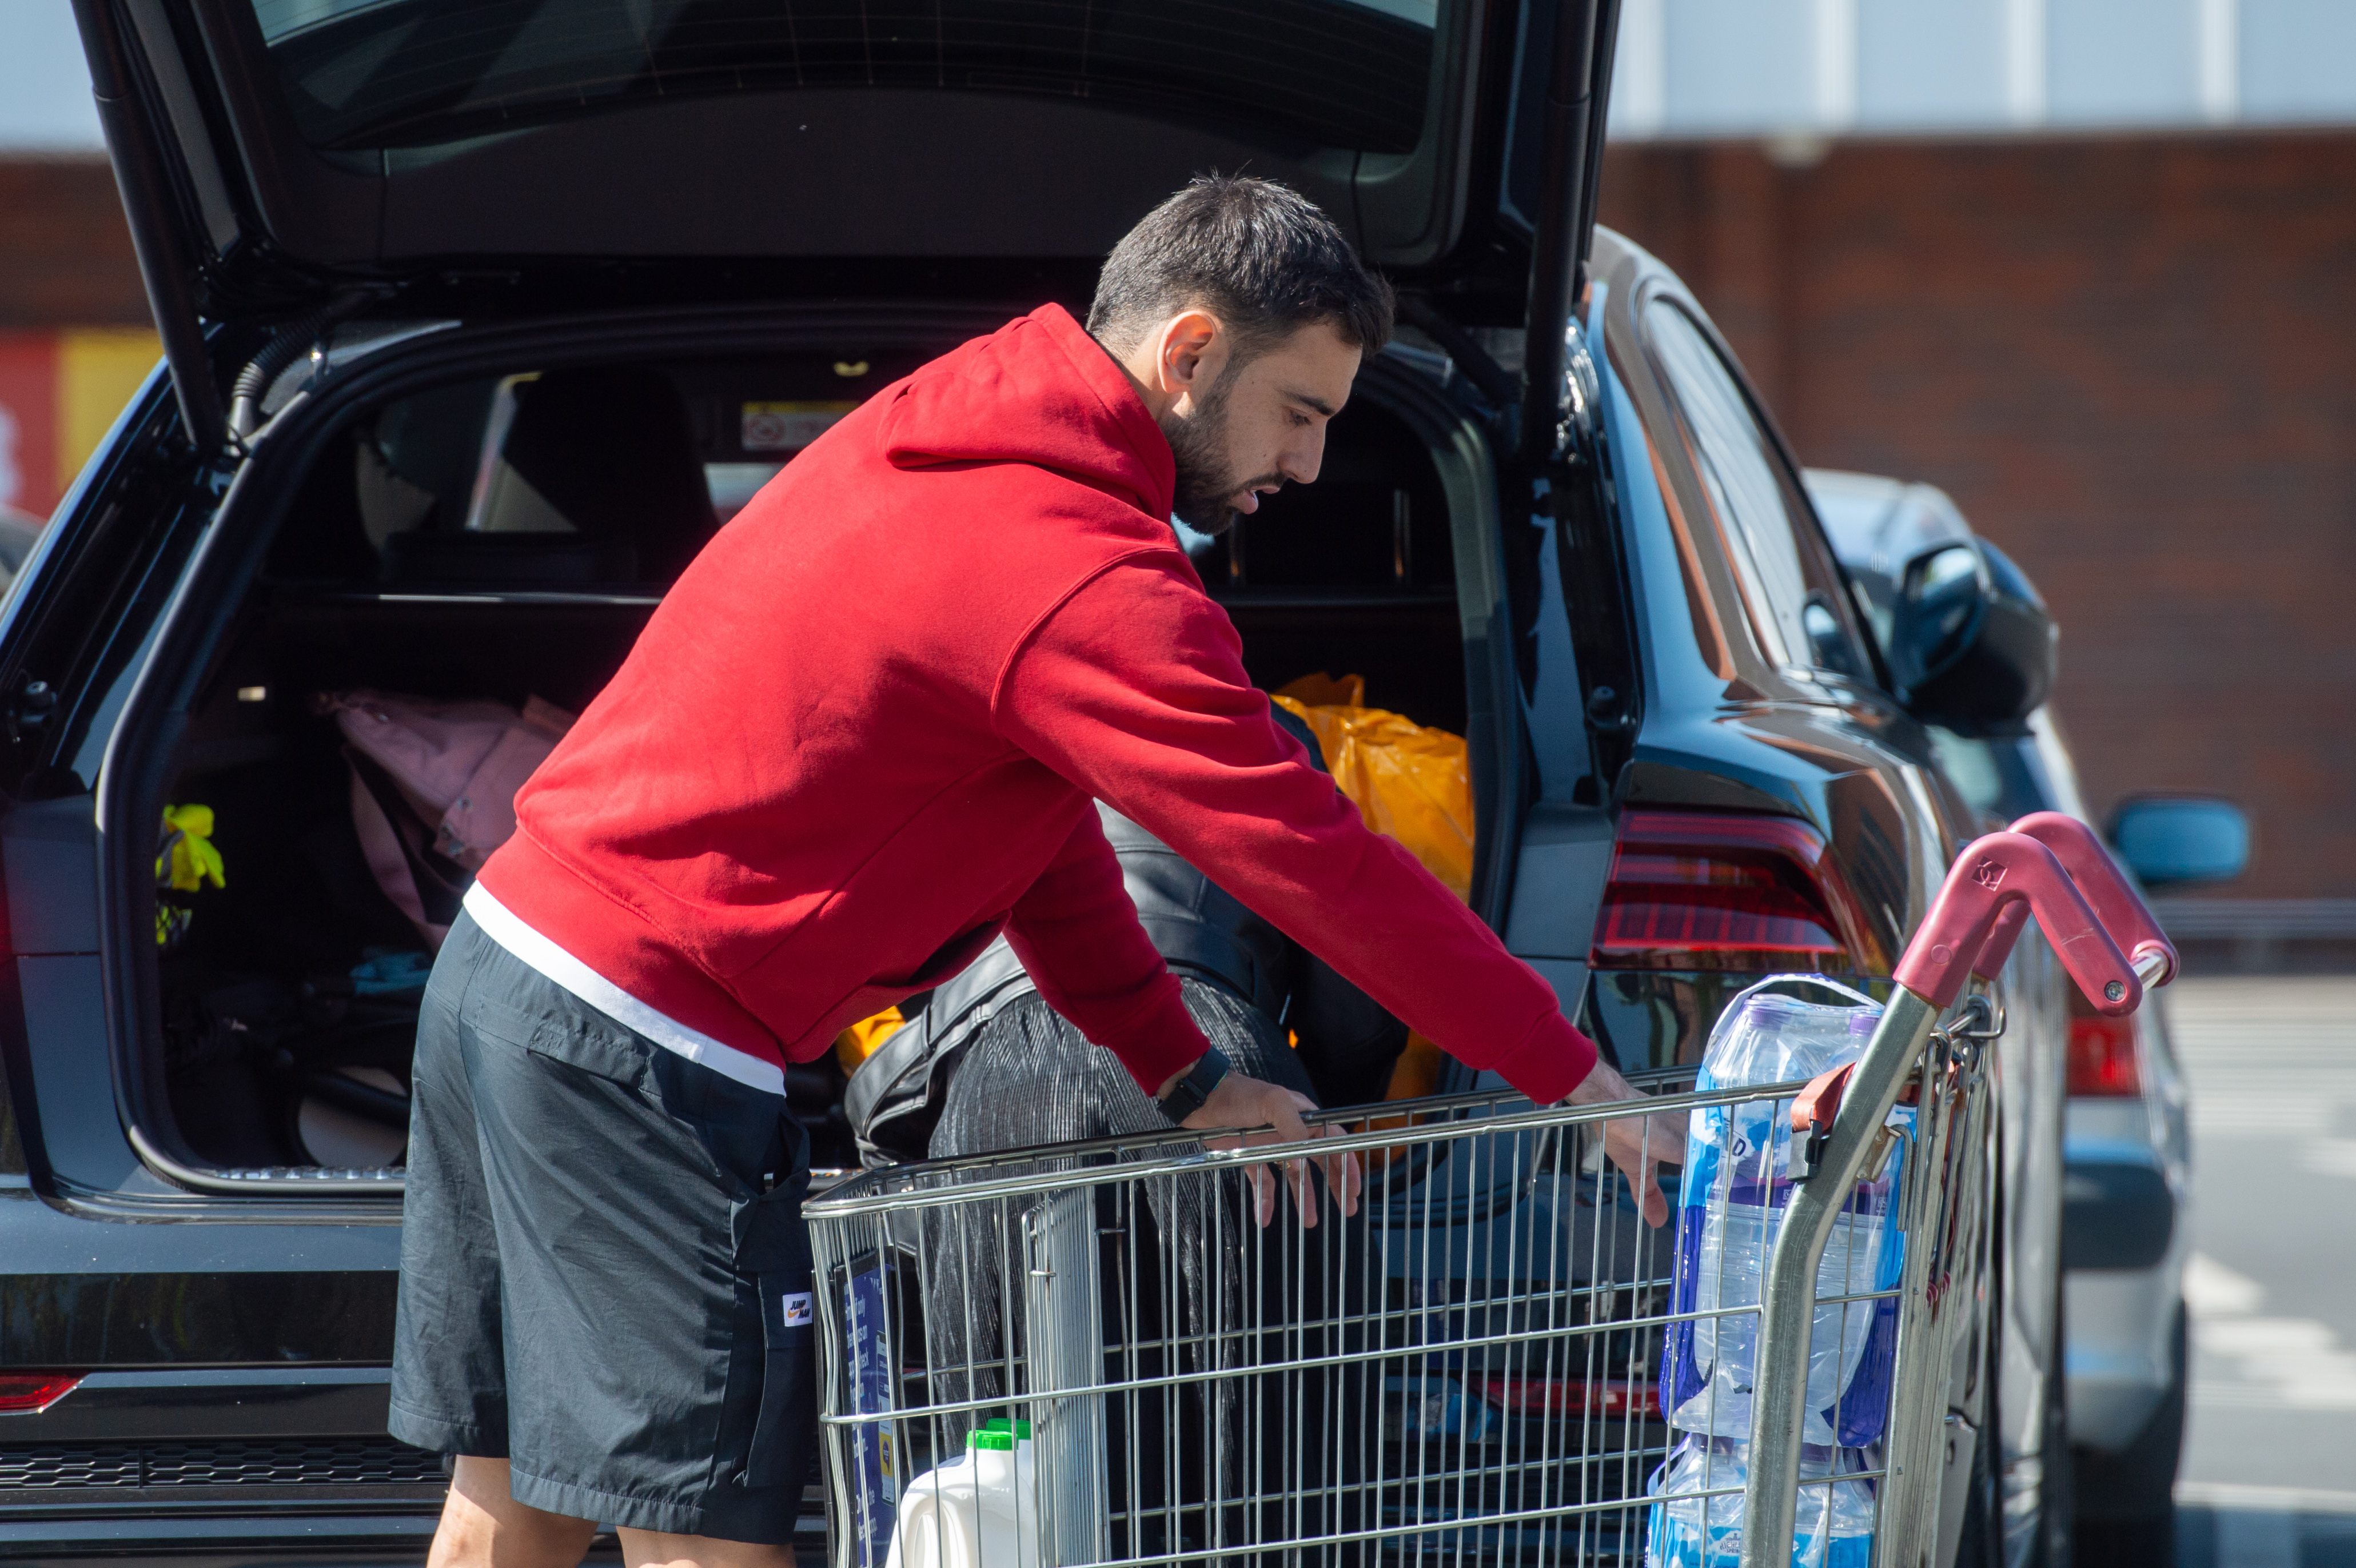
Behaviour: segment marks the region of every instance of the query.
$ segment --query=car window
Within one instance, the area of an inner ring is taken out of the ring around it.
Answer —
[[[1675,395],[1697,469],[1701,475],[1764,649],[1779,664],[1815,667],[1866,680],[1869,665],[1858,644],[1839,577],[1792,475],[1723,358],[1697,322],[1674,302],[1655,300],[1644,312],[1650,344]]]
[[[787,6],[708,0],[250,0],[302,133],[314,146],[339,150],[427,146],[662,100],[810,89],[894,89],[1088,100],[1133,113],[1278,132],[1323,146],[1404,154],[1419,144],[1440,0],[1262,0],[1246,7],[1207,0],[804,0]]]
[[[2029,716],[2030,747],[2038,765],[2040,803],[2085,821],[2092,821],[2065,731],[2051,707],[2041,707]]]
[[[2004,816],[2008,784],[1995,741],[1962,736],[1944,728],[1928,726],[1935,756],[1942,770],[1975,810],[1990,816]]]
[[[2057,810],[2083,818],[2083,803],[2078,795],[2066,752],[2047,743],[2052,733],[2048,710],[2041,708],[2029,722],[2029,734],[1980,738],[1965,737],[1941,727],[1927,727],[1938,764],[1964,797],[1976,810],[1999,822],[2010,822],[2034,811]]]

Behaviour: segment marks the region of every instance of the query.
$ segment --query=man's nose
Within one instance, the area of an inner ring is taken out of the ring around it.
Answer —
[[[1321,469],[1324,437],[1323,429],[1320,427],[1309,432],[1288,448],[1280,460],[1277,469],[1290,482],[1304,485],[1315,482]]]

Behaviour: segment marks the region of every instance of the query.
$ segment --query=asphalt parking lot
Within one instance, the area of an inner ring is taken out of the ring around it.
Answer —
[[[2176,1039],[2190,1080],[2194,1142],[2193,1257],[2186,1286],[2193,1319],[2190,1417],[2179,1486],[2180,1563],[2190,1568],[2329,1568],[2356,1563],[2356,976],[2187,979],[2169,992]]]

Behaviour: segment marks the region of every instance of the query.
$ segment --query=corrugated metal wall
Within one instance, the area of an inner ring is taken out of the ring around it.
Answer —
[[[1613,92],[1612,131],[1623,139],[1959,132],[1997,133],[2043,129],[2172,128],[2212,124],[2278,125],[2356,123],[2356,5],[2347,0],[1625,0]]]

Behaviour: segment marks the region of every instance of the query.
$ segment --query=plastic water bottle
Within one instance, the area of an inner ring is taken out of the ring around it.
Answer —
[[[1749,1444],[1733,1438],[1688,1437],[1651,1477],[1646,1493],[1656,1499],[1649,1511],[1645,1568],[1739,1568],[1741,1554]],[[1874,1514],[1873,1481],[1838,1479],[1871,1467],[1858,1450],[1804,1447],[1791,1561],[1794,1568],[1868,1568],[1872,1555]],[[1735,1488],[1718,1496],[1697,1495]]]
[[[1788,1103],[1761,1101],[1700,1108],[1692,1112],[1677,1212],[1677,1272],[1670,1310],[1700,1315],[1671,1325],[1660,1371],[1660,1400],[1668,1425],[1720,1439],[1749,1438],[1758,1318],[1752,1310],[1707,1316],[1731,1308],[1755,1308],[1793,1190]],[[1890,1289],[1899,1278],[1904,1240],[1891,1221],[1905,1164],[1902,1141],[1879,1170],[1869,1173],[1836,1221],[1818,1269],[1808,1360],[1803,1441],[1825,1448],[1864,1445],[1878,1439],[1886,1423],[1896,1325],[1896,1300],[1824,1304],[1825,1299]],[[1715,1028],[1695,1087],[1705,1089],[1804,1080],[1858,1058],[1879,1019],[1879,1005],[1844,986],[1813,976],[1775,976],[1737,997]],[[1838,992],[1854,1005],[1830,1005],[1766,988],[1775,987]],[[1901,1106],[1890,1125],[1910,1128],[1914,1112]]]
[[[1035,1499],[1024,1487],[1014,1432],[982,1430],[969,1434],[967,1453],[916,1477],[901,1499],[886,1568],[1039,1568],[1042,1562]]]
[[[1488,1438],[1494,1417],[1487,1402],[1468,1393],[1455,1379],[1435,1374],[1424,1374],[1386,1379],[1385,1394],[1396,1399],[1400,1423],[1400,1435],[1411,1442],[1459,1437],[1477,1444]]]

